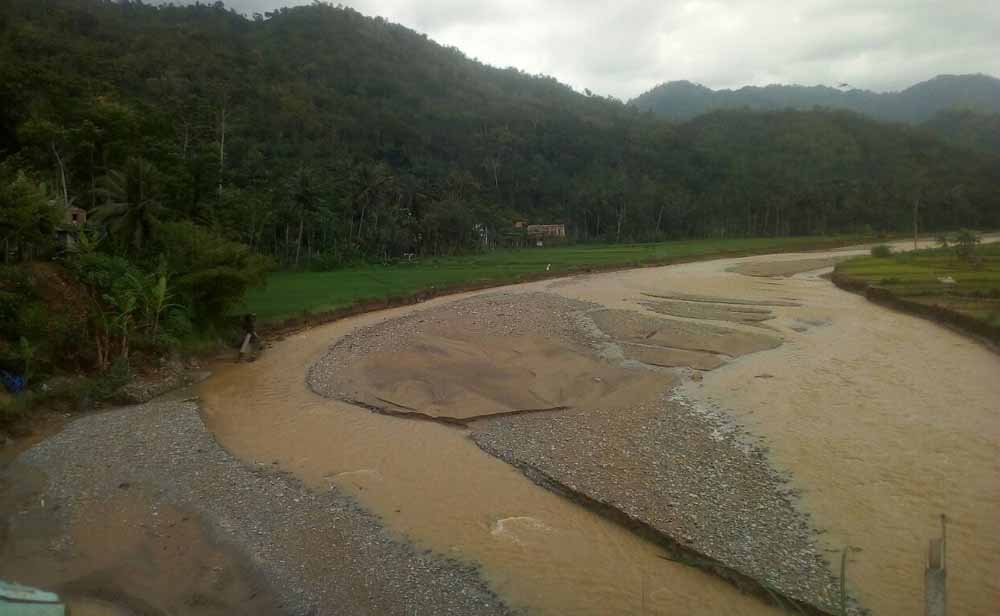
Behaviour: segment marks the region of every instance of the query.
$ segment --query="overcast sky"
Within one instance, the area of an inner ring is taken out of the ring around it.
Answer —
[[[497,66],[514,66],[528,72],[549,74],[574,87],[627,100],[663,81],[686,79],[715,88],[788,83],[837,85],[845,82],[855,87],[879,90],[895,90],[943,73],[985,73],[1000,77],[1000,0],[585,0],[341,0],[364,14],[381,16],[424,33],[440,43],[457,47],[469,56]],[[227,6],[249,13],[295,4],[308,4],[311,0],[227,0]]]

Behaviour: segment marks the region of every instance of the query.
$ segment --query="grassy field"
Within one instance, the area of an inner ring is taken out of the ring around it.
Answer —
[[[911,304],[928,307],[944,316],[950,311],[983,325],[979,332],[1000,341],[1000,243],[979,245],[975,251],[980,264],[976,265],[957,257],[953,249],[938,249],[896,254],[887,258],[861,257],[838,264],[834,277],[850,286],[872,288],[878,294],[887,295]]]
[[[269,277],[266,287],[251,290],[239,312],[255,312],[262,323],[275,322],[299,316],[333,311],[363,302],[411,296],[428,291],[438,292],[444,289],[511,283],[538,277],[597,269],[645,265],[728,255],[804,250],[838,246],[865,241],[857,236],[831,237],[758,238],[748,239],[683,241],[652,244],[567,246],[501,251],[469,256],[433,258],[392,265],[376,265],[323,272],[276,272]]]

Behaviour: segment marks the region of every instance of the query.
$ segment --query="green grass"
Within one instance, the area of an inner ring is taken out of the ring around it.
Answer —
[[[838,264],[836,274],[853,282],[883,289],[896,297],[923,305],[940,307],[975,319],[1000,330],[1000,243],[979,245],[976,250],[977,266],[956,256],[953,249],[926,250],[897,254],[887,258],[860,257]],[[942,282],[941,278],[952,278],[955,284]]]
[[[251,290],[239,312],[255,312],[262,323],[281,321],[288,318],[337,310],[360,302],[411,296],[430,290],[510,283],[545,275],[549,265],[549,275],[597,269],[663,263],[725,255],[803,250],[836,246],[864,241],[856,236],[831,237],[759,238],[723,240],[700,240],[628,245],[583,245],[498,251],[479,255],[422,259],[413,263],[367,266],[323,272],[277,272],[270,276],[265,287]]]

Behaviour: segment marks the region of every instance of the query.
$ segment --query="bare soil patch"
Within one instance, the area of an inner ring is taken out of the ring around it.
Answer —
[[[528,296],[497,295],[457,302],[432,311],[425,311],[360,330],[342,339],[310,372],[309,383],[317,393],[387,412],[467,421],[488,415],[633,404],[650,397],[663,388],[664,378],[642,371],[623,369],[597,357],[573,325],[575,315],[590,306],[549,295],[535,294]]]
[[[725,360],[722,356],[711,353],[647,345],[622,342],[618,343],[626,357],[649,365],[670,368],[677,368],[686,367],[698,370],[713,370],[724,364]]]
[[[775,318],[770,310],[757,308],[731,305],[715,304],[700,302],[666,301],[647,301],[640,304],[655,312],[671,316],[708,320],[727,321],[753,325]]]
[[[639,344],[719,354],[734,357],[778,347],[783,342],[780,338],[766,334],[749,332],[707,324],[652,317],[627,310],[597,310],[588,314],[600,330],[617,340]]]
[[[715,304],[726,304],[748,306],[799,307],[800,303],[788,300],[778,300],[750,299],[715,296],[694,294],[676,293],[643,293],[644,296],[663,299]]]
[[[0,495],[0,516],[7,521],[0,546],[0,576],[60,592],[74,614],[151,615],[182,613],[197,616],[222,615],[237,612],[251,616],[273,614],[279,610],[273,596],[233,551],[215,543],[206,533],[198,516],[166,504],[154,504],[140,487],[123,482],[117,490],[101,501],[90,501],[77,509],[67,523],[60,514],[63,504],[47,495],[45,475],[26,465],[4,475]]]

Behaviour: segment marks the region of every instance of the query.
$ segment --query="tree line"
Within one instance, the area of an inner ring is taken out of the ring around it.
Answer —
[[[512,235],[512,222],[565,223],[572,241],[637,242],[675,238],[809,234],[909,229],[916,201],[922,228],[998,225],[997,157],[952,146],[918,130],[839,111],[718,111],[675,125],[611,99],[580,94],[551,78],[486,66],[403,27],[344,8],[317,4],[245,18],[218,3],[179,7],[104,0],[9,0],[0,11],[0,95],[7,104],[0,113],[0,148],[12,177],[34,178],[57,204],[87,209],[111,253],[152,260],[162,247],[161,231],[181,223],[269,258],[282,267],[335,267],[358,261],[390,261],[404,254],[444,254],[474,250]]]

